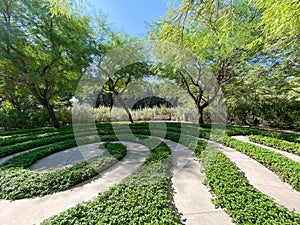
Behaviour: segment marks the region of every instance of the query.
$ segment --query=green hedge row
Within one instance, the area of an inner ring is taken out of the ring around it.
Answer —
[[[0,141],[0,147],[8,146],[11,145],[16,144],[20,144],[24,142],[30,141],[43,138],[47,138],[55,136],[69,134],[73,132],[73,131],[69,130],[71,131],[66,131],[56,132],[56,131],[43,134],[35,134],[18,137],[12,138],[7,139]]]
[[[163,143],[159,144],[153,139],[146,139],[142,142],[151,148],[151,152],[147,158],[145,163],[140,167],[129,177],[119,184],[102,193],[93,201],[83,203],[47,220],[41,223],[44,225],[49,224],[72,224],[76,225],[87,224],[180,224],[180,218],[172,204],[169,187],[170,185],[170,176],[172,165],[172,161],[170,155],[170,150],[167,145]]]
[[[262,144],[268,146],[273,147],[278,149],[296,154],[300,156],[300,144],[298,143],[290,142],[271,137],[268,137],[260,135],[249,135],[249,140],[254,142]]]
[[[205,184],[210,188],[213,193],[213,201],[217,208],[218,207],[224,208],[227,213],[232,217],[234,223],[238,225],[253,224],[270,224],[274,225],[291,224],[300,224],[300,215],[296,213],[288,211],[287,209],[278,205],[268,197],[260,192],[250,184],[244,175],[223,153],[218,151],[213,147],[200,140],[195,152],[198,157],[204,164],[206,177]]]
[[[277,131],[273,131],[256,128],[243,127],[227,126],[226,129],[226,133],[228,136],[239,135],[259,135],[271,137],[276,138],[282,140],[290,141],[291,142],[300,143],[300,135],[292,133],[289,133]]]
[[[48,130],[52,131],[56,129],[55,128],[49,127],[45,127],[43,128],[39,128],[23,129],[18,130],[4,131],[0,132],[0,136],[16,135],[23,134],[39,132],[47,132]]]
[[[0,148],[0,157],[4,157],[7,156],[24,151],[34,148],[42,146],[47,145],[69,139],[73,139],[75,135],[71,134],[67,134],[65,135],[58,135],[50,137],[41,138],[28,141],[20,143],[14,144],[15,145],[5,146]]]
[[[125,146],[119,143],[105,143],[104,145],[106,149],[105,153],[101,156],[93,158],[87,161],[65,168],[43,173],[39,173],[28,170],[27,168],[39,159],[43,158],[46,156],[61,150],[76,146],[75,140],[69,140],[53,145],[53,146],[22,154],[11,159],[4,164],[0,169],[1,180],[0,181],[0,198],[13,200],[17,199],[28,198],[46,195],[68,189],[79,183],[87,180],[95,176],[100,172],[106,169],[125,156],[127,151]],[[94,140],[90,140],[87,142],[91,142]]]
[[[223,144],[234,149],[243,153],[254,159],[265,166],[267,168],[280,176],[283,181],[291,185],[295,190],[300,191],[300,164],[284,156],[279,153],[275,153],[250,143],[246,143],[227,136],[225,136],[223,140]]]
[[[58,134],[53,136],[36,138],[32,137],[32,139],[28,141],[7,146],[0,147],[0,157],[4,157],[7,156],[24,151],[34,148],[40,147],[42,146],[51,144],[65,140],[69,140],[74,139],[74,135],[73,132],[66,131],[62,131]],[[87,130],[80,131],[80,133],[78,133],[78,136],[87,136],[91,134],[89,129],[85,129]],[[113,133],[113,131],[108,129],[109,130],[103,130],[103,132],[99,131],[100,136],[101,135],[108,135]]]

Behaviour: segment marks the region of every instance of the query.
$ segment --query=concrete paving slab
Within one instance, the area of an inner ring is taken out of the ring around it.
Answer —
[[[197,160],[196,156],[186,147],[168,140],[164,140],[167,145],[171,148],[174,166],[172,181],[174,190],[174,199],[175,205],[182,214],[182,218],[185,220],[185,224],[190,225],[226,225],[233,224],[230,217],[221,209],[215,209],[215,207],[211,201],[212,197],[207,187],[203,183],[205,178],[205,174],[201,172],[203,169],[201,165]]]
[[[100,149],[99,150],[99,146],[100,142],[98,143],[94,143],[81,146],[79,151],[78,147],[71,148],[48,156],[42,159],[37,161],[37,162],[30,166],[30,170],[36,171],[39,172],[43,172],[52,171],[59,168],[63,168],[74,165],[87,160],[95,157],[100,156],[103,154],[104,150]],[[83,149],[85,153],[83,157],[83,155],[81,151]]]
[[[1,164],[13,157],[24,153],[32,151],[38,149],[49,146],[53,145],[51,144],[43,146],[42,146],[31,149],[17,153],[4,157],[0,158],[0,164]]]
[[[243,173],[244,171],[246,178],[250,181],[248,182],[260,191],[271,198],[280,205],[284,206],[290,210],[294,210],[298,213],[300,213],[300,193],[295,190],[288,184],[282,181],[279,176],[274,173],[255,160],[233,149],[212,141],[207,142],[211,144],[224,153]]]
[[[253,144],[260,147],[274,152],[279,153],[288,158],[296,162],[300,163],[300,156],[297,155],[289,152],[284,151],[271,147],[267,146],[257,143],[250,141],[248,137],[246,136],[231,136],[231,137],[236,139],[242,141]]]
[[[18,200],[14,201],[0,200],[0,225],[28,225],[37,224],[50,217],[66,210],[84,201],[88,201],[97,196],[99,192],[103,192],[113,185],[117,184],[127,177],[143,163],[149,153],[149,149],[141,144],[121,142],[127,146],[128,152],[124,159],[116,164],[112,167],[101,174],[101,177],[85,185],[69,190],[39,198]]]

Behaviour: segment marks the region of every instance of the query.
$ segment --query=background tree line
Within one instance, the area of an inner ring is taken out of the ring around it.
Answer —
[[[300,111],[299,58],[300,2],[295,0],[182,0],[177,9],[171,8],[161,20],[154,23],[149,31],[149,39],[167,41],[178,45],[196,54],[203,64],[209,67],[219,85],[209,96],[205,94],[201,82],[201,65],[195,65],[195,70],[199,70],[199,77],[193,77],[175,65],[170,66],[161,62],[142,62],[127,67],[114,74],[101,90],[94,90],[98,100],[90,104],[97,107],[103,105],[112,108],[113,102],[119,102],[128,114],[129,120],[133,121],[128,108],[122,98],[126,99],[126,86],[147,76],[167,80],[174,85],[178,85],[190,95],[192,104],[197,107],[199,123],[209,122],[209,118],[203,115],[209,115],[209,106],[222,91],[227,105],[228,123],[254,126],[261,125],[266,126],[295,128],[300,127]],[[100,57],[113,48],[137,40],[136,38],[115,30],[106,23],[104,16],[98,15],[86,15],[84,7],[76,8],[80,4],[84,5],[84,1],[34,0],[0,0],[0,118],[0,126],[7,128],[19,128],[50,125],[57,127],[63,122],[56,114],[63,114],[64,109],[69,106],[79,80],[96,57]],[[172,90],[166,96],[173,99],[179,98]],[[149,91],[144,85],[140,91],[144,93]]]

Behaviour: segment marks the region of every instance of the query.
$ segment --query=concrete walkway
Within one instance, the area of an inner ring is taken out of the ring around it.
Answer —
[[[0,158],[0,164],[1,164],[13,157],[21,154],[35,150],[49,146],[53,145],[51,144],[47,145],[42,146],[27,150],[17,153],[16,153],[12,155],[7,156]]]
[[[88,201],[97,196],[99,192],[104,192],[111,186],[120,182],[128,176],[144,162],[149,152],[148,148],[140,144],[124,142],[120,142],[127,146],[128,153],[124,159],[103,173],[101,173],[101,177],[87,184],[80,187],[46,196],[40,198],[16,200],[11,202],[6,200],[0,200],[0,225],[27,225],[38,224],[45,219],[64,211],[84,201]]]
[[[281,205],[282,205],[291,210],[295,209],[296,213],[300,213],[300,193],[295,190],[288,184],[284,182],[274,173],[269,170],[261,164],[253,159],[233,149],[212,141],[207,141],[221,151],[243,172],[249,181],[249,183],[259,190],[261,192],[274,199],[274,201]]]
[[[99,156],[103,154],[104,150],[99,149],[99,144],[101,143],[91,143],[93,144],[89,144],[81,146],[80,147],[80,151],[78,147],[76,147],[72,148],[61,151],[48,156],[42,159],[37,161],[37,162],[30,166],[30,170],[36,171],[39,172],[43,172],[52,171],[59,168],[63,168],[74,165],[92,158]],[[84,151],[84,158],[81,151]]]
[[[267,146],[257,143],[250,141],[248,137],[246,136],[231,136],[231,137],[241,141],[247,142],[255,145],[260,147],[274,152],[279,153],[288,158],[296,162],[300,163],[300,156],[294,154],[289,152],[280,150],[272,147]]]
[[[187,225],[228,225],[233,224],[230,217],[221,209],[215,209],[215,207],[211,201],[212,197],[207,187],[203,183],[205,178],[205,174],[201,172],[203,169],[196,157],[188,148],[180,144],[167,140],[163,141],[171,148],[174,167],[172,180],[174,191],[174,199],[175,205],[182,214],[183,219]]]

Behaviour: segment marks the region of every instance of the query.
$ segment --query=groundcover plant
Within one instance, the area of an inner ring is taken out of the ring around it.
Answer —
[[[42,143],[36,144],[41,148],[19,154],[9,159],[1,165],[1,198],[15,200],[13,199],[27,198],[49,194],[68,189],[81,182],[91,179],[99,172],[104,170],[126,155],[126,149],[124,145],[113,142],[121,139],[126,141],[135,142],[148,146],[151,150],[144,164],[119,184],[112,187],[107,191],[102,193],[94,200],[80,204],[46,220],[41,224],[136,224],[140,223],[159,224],[181,224],[180,215],[176,208],[172,199],[172,185],[170,181],[172,176],[172,155],[169,147],[157,138],[163,138],[176,142],[181,141],[193,150],[203,166],[206,177],[205,183],[213,195],[212,201],[216,207],[223,208],[235,224],[300,224],[300,214],[279,205],[272,199],[259,191],[251,185],[245,176],[234,163],[221,152],[206,143],[211,133],[210,126],[200,129],[197,136],[192,136],[188,129],[182,129],[181,123],[166,123],[166,131],[160,123],[151,124],[145,122],[136,124],[116,123],[96,124],[98,134],[105,143],[100,147],[105,147],[108,151],[103,155],[67,168],[45,173],[36,173],[29,170],[29,166],[38,160],[54,153],[76,146],[75,137],[44,147]],[[251,135],[260,139],[264,138],[281,143],[285,146],[289,143],[289,148],[298,142],[298,135],[253,128],[235,127],[228,127],[223,140],[213,139],[219,142],[249,156],[280,176],[284,182],[289,183],[295,190],[299,191],[300,165],[278,153],[272,152],[254,145],[236,140],[229,136],[236,135]],[[95,141],[94,136],[90,136],[88,131],[81,134],[86,143],[91,143]],[[189,146],[190,141],[200,139],[196,146]],[[20,143],[29,141],[25,139],[19,139]],[[53,130],[53,136],[57,135],[58,130]],[[114,129],[118,130],[118,135],[115,134]],[[16,144],[12,141],[11,147]]]

